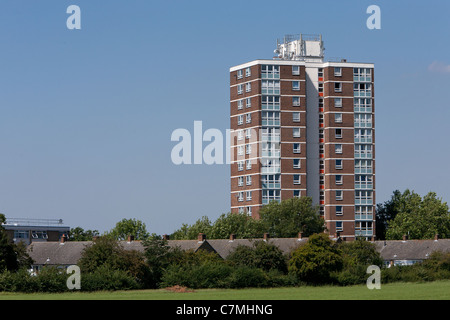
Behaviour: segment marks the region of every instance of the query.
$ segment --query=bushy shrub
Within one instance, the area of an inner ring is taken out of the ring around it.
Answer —
[[[165,287],[177,285],[185,286],[187,287],[196,289],[201,288],[222,288],[226,287],[226,280],[232,272],[232,267],[222,262],[207,262],[199,265],[187,265],[183,266],[178,264],[174,264],[170,266],[163,275],[161,285],[161,287]]]
[[[308,243],[294,250],[291,258],[289,262],[289,271],[301,281],[314,284],[324,284],[332,282],[332,273],[340,271],[342,268],[343,263],[341,253],[340,251],[329,237],[327,234],[314,234],[309,239]]]
[[[99,291],[104,290],[106,291],[123,290],[139,289],[140,287],[138,283],[134,277],[127,272],[122,270],[118,270],[112,269],[105,265],[106,266],[99,267],[93,272],[89,273],[81,274],[81,291]]]
[[[67,275],[65,274],[63,270],[51,267],[45,267],[36,275],[31,275],[27,269],[21,269],[15,272],[6,271],[0,274],[0,291],[17,292],[31,293],[34,292],[63,292],[68,290],[66,284]]]
[[[287,273],[287,260],[283,253],[276,245],[263,241],[255,241],[252,246],[239,245],[228,255],[227,260],[234,265],[238,266],[241,265],[249,266],[263,269],[264,271],[277,270],[283,273]]]
[[[346,286],[353,285],[363,284],[367,281],[368,275],[366,272],[367,270],[367,266],[360,264],[352,266],[348,266],[341,271],[332,273],[331,278],[333,279],[332,282],[342,286]]]
[[[65,269],[60,269],[53,267],[46,267],[39,272],[37,276],[29,276],[31,281],[33,281],[36,283],[37,291],[42,292],[56,293],[57,292],[63,292],[68,290],[66,283],[68,276]]]
[[[229,288],[238,288],[261,287],[267,287],[269,282],[268,278],[263,270],[258,268],[240,265],[239,267],[233,268],[232,272],[226,280],[226,286]]]

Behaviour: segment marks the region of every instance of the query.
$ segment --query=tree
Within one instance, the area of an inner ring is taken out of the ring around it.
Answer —
[[[228,261],[235,265],[243,265],[263,269],[264,271],[277,270],[284,273],[287,272],[287,260],[282,251],[276,245],[263,241],[255,241],[252,246],[239,245],[228,255],[227,260]]]
[[[71,241],[90,241],[94,239],[92,238],[99,236],[99,231],[97,230],[86,230],[86,232],[83,228],[79,227],[75,227],[70,230],[68,236],[68,240]]]
[[[256,220],[249,216],[245,213],[230,213],[226,214],[222,214],[214,223],[211,227],[211,234],[207,236],[212,239],[224,239],[228,238],[232,233],[238,238],[244,239],[261,237],[264,232],[262,224],[260,220]]]
[[[355,241],[349,242],[343,242],[339,244],[339,248],[342,252],[343,261],[345,267],[350,267],[360,265],[362,265],[366,267],[370,265],[376,265],[381,267],[383,262],[379,252],[376,249],[375,245],[361,238],[357,238]]]
[[[212,223],[207,216],[203,216],[202,218],[198,219],[195,223],[191,225],[183,224],[181,228],[177,230],[171,235],[171,239],[178,240],[192,240],[197,239],[199,233],[203,233],[207,235],[211,234]]]
[[[406,199],[404,198],[402,194],[399,190],[395,190],[390,200],[387,201],[382,204],[377,204],[376,213],[376,238],[380,240],[385,240],[387,228],[388,228],[388,223],[395,218],[399,211],[404,205]]]
[[[327,234],[323,233],[320,234],[315,234],[310,236],[308,242],[304,245],[299,247],[293,251],[291,258],[289,261],[289,272],[297,276],[299,280],[314,284],[329,283],[332,277],[332,273],[342,270],[343,262],[340,251]]]
[[[0,272],[5,271],[3,270],[16,271],[19,267],[16,253],[14,249],[14,245],[10,241],[2,225],[6,220],[5,216],[2,214],[0,214]]]
[[[272,237],[280,237],[284,238],[291,237],[296,237],[300,231],[303,232],[304,237],[316,233],[324,232],[324,222],[319,213],[319,207],[312,205],[312,197],[302,197],[283,200],[279,203],[274,201],[262,207],[259,213],[263,225]]]
[[[104,270],[106,269],[123,271],[132,276],[144,287],[147,287],[149,282],[150,274],[147,264],[145,262],[145,257],[143,253],[136,250],[125,250],[117,240],[107,236],[97,237],[89,246],[84,249],[78,264],[83,273],[94,273],[100,270]]]
[[[135,240],[145,240],[150,236],[146,229],[146,225],[142,221],[134,219],[125,219],[125,218],[115,224],[117,225],[107,234],[117,240],[126,240],[129,236],[133,236]]]
[[[121,265],[121,261],[120,261],[123,250],[122,246],[114,239],[110,237],[101,236],[96,239],[88,246],[83,250],[81,257],[78,263],[79,266],[83,272],[92,272],[96,271],[100,267],[106,265],[113,269],[120,269]]]
[[[182,250],[177,247],[171,248],[168,244],[166,240],[160,239],[154,237],[143,241],[143,245],[145,249],[144,254],[149,271],[149,285],[153,288],[158,287],[163,275],[165,270],[171,263],[182,260],[183,254]]]
[[[433,239],[437,233],[442,238],[450,237],[450,221],[449,208],[447,204],[437,197],[436,193],[430,192],[422,198],[422,197],[413,191],[407,190],[401,196],[395,208],[398,211],[394,219],[388,221],[388,228],[386,234],[386,239],[391,240],[398,240],[402,239],[403,235],[407,235],[411,239]]]

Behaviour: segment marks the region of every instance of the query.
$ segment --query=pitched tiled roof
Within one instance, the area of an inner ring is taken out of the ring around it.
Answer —
[[[63,243],[57,242],[32,242],[28,247],[28,252],[30,256],[33,260],[35,265],[75,265],[81,257],[82,252],[86,246],[92,242],[90,241],[83,241],[77,242],[67,242]]]
[[[437,240],[418,240],[396,241],[375,241],[374,243],[377,249],[384,261],[397,260],[425,260],[434,251],[450,252],[450,239],[441,239]],[[76,264],[81,257],[84,248],[92,244],[92,241],[76,242],[68,241],[62,244],[58,242],[34,242],[28,246],[30,257],[35,261],[34,265],[71,265]],[[183,250],[191,250],[195,251],[202,249],[217,252],[224,260],[238,245],[253,246],[255,241],[264,241],[261,239],[236,239],[234,240],[224,239],[202,241],[194,240],[169,240],[168,245],[172,247],[178,247]],[[270,238],[267,241],[281,249],[283,253],[288,254],[294,249],[301,245],[307,243],[307,238],[300,239],[296,238]],[[127,250],[135,250],[143,252],[145,249],[141,241],[121,241],[121,245]]]
[[[377,249],[384,261],[395,260],[423,260],[428,258],[431,253],[435,251],[450,252],[450,239],[441,239],[437,240],[409,240],[403,241],[399,240],[387,241],[374,241]]]

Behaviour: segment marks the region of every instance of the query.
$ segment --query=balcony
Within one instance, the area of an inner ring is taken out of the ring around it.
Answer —
[[[373,190],[373,183],[371,182],[355,182],[355,189],[358,190]]]
[[[355,138],[354,142],[357,143],[372,143],[373,140],[371,136],[367,137],[369,136],[363,136],[359,137],[355,137]]]
[[[262,72],[261,74],[261,78],[264,79],[273,79],[277,80],[280,79],[280,74],[278,73],[266,73]]]
[[[354,123],[354,127],[357,128],[372,128],[372,121],[367,121],[363,122],[359,121],[355,121]]]
[[[373,174],[373,168],[355,168],[355,174]]]
[[[372,81],[372,77],[369,75],[370,76],[354,75],[354,82],[370,82]]]
[[[369,198],[365,199],[355,199],[355,205],[373,205],[373,200],[372,198]]]
[[[262,119],[261,123],[263,127],[264,126],[280,126],[280,120],[270,120]]]
[[[373,156],[372,152],[360,152],[356,151],[355,154],[355,159],[372,159],[373,157]]]

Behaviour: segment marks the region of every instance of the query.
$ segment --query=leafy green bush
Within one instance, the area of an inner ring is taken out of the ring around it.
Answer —
[[[198,265],[187,265],[183,266],[178,264],[174,264],[170,266],[163,275],[161,285],[161,287],[165,287],[179,285],[197,289],[200,288],[222,288],[226,287],[226,280],[232,272],[233,268],[230,266],[222,262],[208,262]]]
[[[226,286],[229,288],[238,288],[261,287],[267,287],[268,283],[268,278],[262,269],[246,266],[242,265],[232,269],[234,270],[232,272],[226,280]]]
[[[122,290],[126,290],[139,289],[140,287],[138,283],[134,277],[127,272],[122,270],[112,269],[107,265],[99,267],[93,272],[89,273],[81,274],[81,291],[99,291],[103,290],[107,291]]]
[[[51,267],[45,267],[36,275],[31,275],[27,269],[21,269],[15,272],[6,271],[0,274],[0,291],[19,292],[31,293],[34,292],[63,292],[68,290],[66,284],[67,275],[62,270]]]
[[[237,246],[227,257],[227,261],[236,266],[242,265],[249,266],[256,268],[260,268],[266,271],[273,270],[277,270],[283,273],[287,273],[287,260],[282,251],[276,245],[263,241],[255,241],[252,247],[241,245]]]
[[[343,263],[341,253],[334,242],[329,237],[327,234],[321,233],[323,234],[315,234],[311,236],[306,244],[294,250],[291,258],[289,262],[289,271],[301,281],[314,284],[322,284],[331,283],[332,279],[332,274],[341,270]]]

